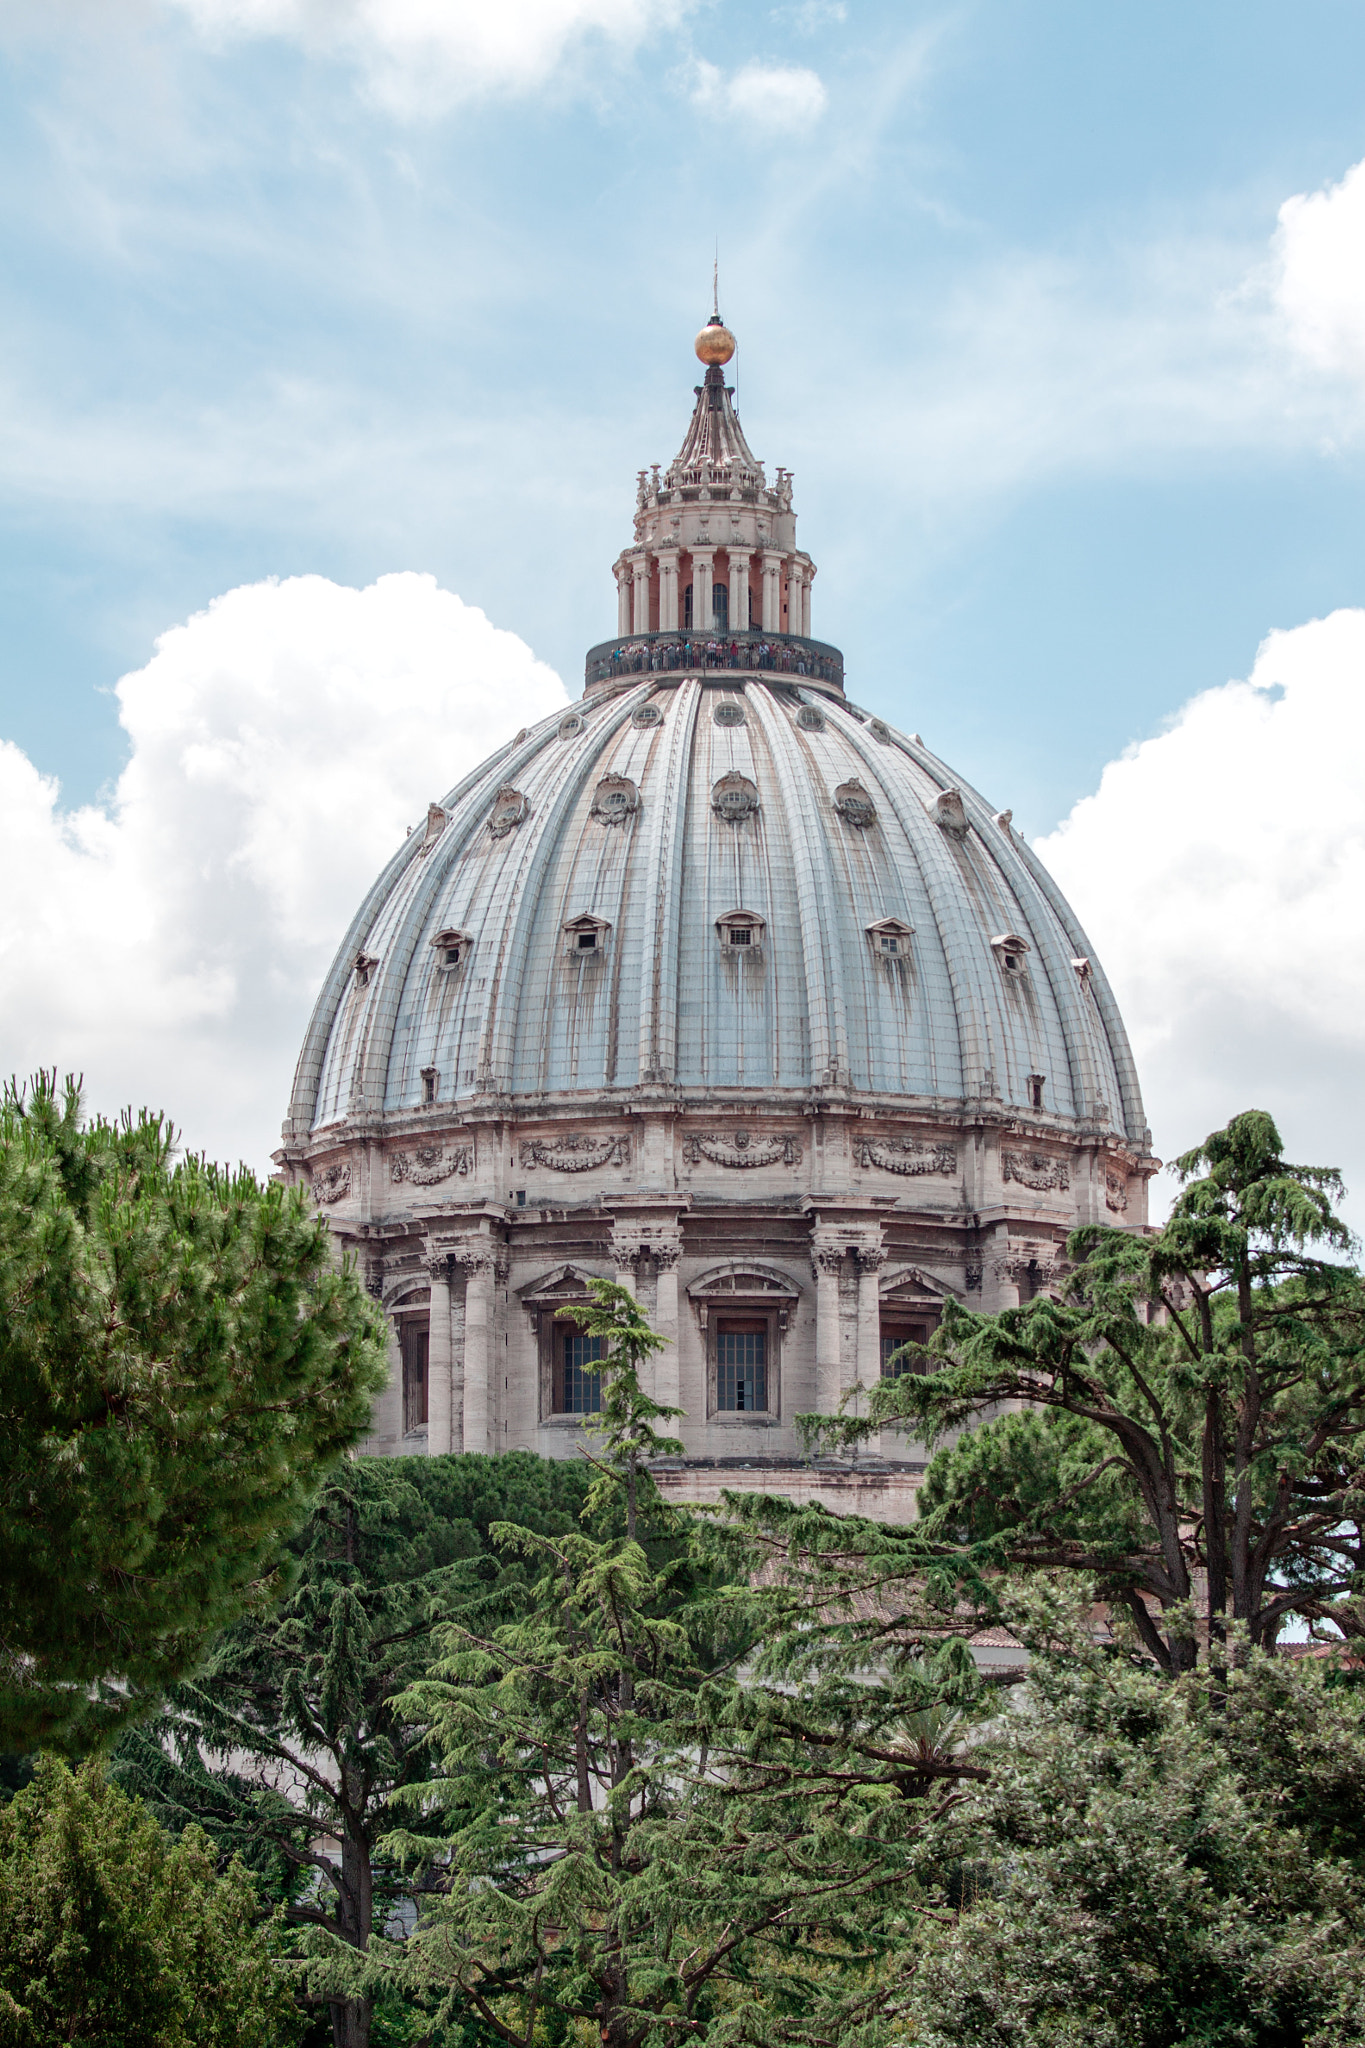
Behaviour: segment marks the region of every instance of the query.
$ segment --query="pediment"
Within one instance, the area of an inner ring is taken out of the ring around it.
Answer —
[[[942,1303],[949,1299],[963,1299],[961,1292],[950,1284],[933,1276],[917,1266],[901,1266],[889,1269],[879,1280],[879,1297],[883,1304],[900,1302],[927,1301]]]
[[[801,1288],[784,1273],[756,1262],[738,1260],[725,1262],[708,1269],[688,1284],[686,1291],[690,1299],[697,1301],[722,1300],[742,1295],[746,1299],[769,1297],[775,1300],[794,1301],[800,1297]]]
[[[524,1308],[551,1306],[561,1301],[581,1301],[588,1295],[591,1282],[610,1277],[607,1273],[595,1272],[573,1262],[565,1262],[535,1280],[524,1284],[515,1290]]]

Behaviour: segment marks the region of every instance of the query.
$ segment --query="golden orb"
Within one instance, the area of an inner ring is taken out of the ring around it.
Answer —
[[[726,365],[736,353],[737,344],[735,336],[716,316],[698,333],[695,343],[695,352],[699,360],[706,365]]]

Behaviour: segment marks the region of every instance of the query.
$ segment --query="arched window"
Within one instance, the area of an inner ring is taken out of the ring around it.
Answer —
[[[725,633],[729,631],[729,598],[728,587],[725,583],[718,581],[713,584],[712,594],[713,624],[716,632]]]

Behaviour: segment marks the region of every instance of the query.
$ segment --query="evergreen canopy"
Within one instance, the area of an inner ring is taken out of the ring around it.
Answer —
[[[985,1316],[951,1303],[929,1347],[915,1347],[915,1369],[874,1389],[866,1417],[810,1426],[846,1443],[896,1421],[938,1440],[1003,1405],[1016,1410],[968,1432],[930,1464],[914,1530],[868,1540],[886,1573],[899,1547],[904,1581],[956,1583],[954,1597],[988,1605],[992,1580],[1009,1567],[1074,1571],[1126,1617],[1148,1654],[1168,1673],[1190,1668],[1200,1654],[1196,1602],[1205,1584],[1212,1640],[1239,1621],[1252,1644],[1271,1644],[1288,1614],[1349,1619],[1364,1583],[1365,1292],[1355,1271],[1321,1252],[1346,1253],[1353,1240],[1334,1208],[1342,1186],[1334,1170],[1287,1164],[1271,1117],[1250,1110],[1175,1162],[1184,1184],[1165,1228],[1147,1235],[1091,1226],[1072,1235],[1063,1295]]]
[[[0,1106],[0,1748],[16,1751],[51,1742],[80,1743],[134,1713],[191,1667],[212,1635],[252,1603],[279,1591],[282,1550],[328,1467],[361,1437],[386,1370],[382,1322],[352,1272],[335,1268],[324,1223],[309,1214],[305,1194],[190,1158],[173,1163],[174,1132],[159,1115],[82,1119],[78,1086],[41,1075],[26,1094],[11,1086]]]
[[[46,2048],[67,2042],[101,2048],[286,2048],[299,2037],[299,2015],[249,1879],[239,1864],[219,1876],[208,1837],[195,1830],[172,1842],[140,1806],[108,1783],[93,1761],[74,1774],[54,1758],[39,1758],[34,1781],[0,1811],[0,2039],[7,2048]]]

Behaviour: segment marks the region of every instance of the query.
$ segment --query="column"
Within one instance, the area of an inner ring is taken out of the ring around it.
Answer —
[[[807,564],[804,567],[802,589],[802,615],[801,634],[807,638],[811,638],[811,587],[815,572],[813,565]]]
[[[765,550],[763,560],[763,606],[762,629],[764,633],[774,633],[781,630],[780,576],[783,558],[780,552]]]
[[[660,590],[659,631],[674,632],[679,628],[679,597],[678,564],[676,552],[660,552],[658,558]]]
[[[637,1283],[636,1264],[639,1249],[638,1236],[614,1231],[610,1243],[610,1254],[613,1262],[615,1283],[635,1296]]]
[[[632,629],[632,582],[629,565],[624,563],[617,563],[615,571],[618,593],[618,633],[623,636],[628,635]]]
[[[870,1391],[880,1379],[880,1315],[879,1272],[885,1258],[885,1251],[878,1244],[860,1246],[857,1253],[858,1283],[856,1378],[861,1386]]]
[[[732,547],[729,551],[729,613],[731,634],[737,634],[749,626],[748,599],[748,575],[750,554],[748,550],[740,551]]]
[[[843,1257],[842,1248],[817,1246],[812,1254],[816,1283],[816,1407],[819,1414],[832,1414],[837,1410],[841,1394],[841,1376],[839,1310],[839,1281]]]
[[[443,1253],[429,1257],[430,1289],[428,1360],[428,1455],[445,1455],[452,1451],[452,1371],[451,1308],[449,1256]]]
[[[714,630],[712,611],[712,592],[714,561],[714,549],[693,552],[693,632],[702,637],[710,636]]]
[[[679,1316],[679,1264],[682,1244],[680,1240],[656,1242],[653,1247],[657,1268],[657,1294],[655,1324],[659,1335],[665,1339],[665,1348],[655,1355],[653,1375],[654,1397],[662,1406],[680,1407]]]
[[[634,599],[633,632],[638,635],[646,634],[650,631],[649,610],[649,561],[646,555],[634,560],[632,565],[634,589]]]
[[[457,1253],[456,1258],[467,1274],[465,1307],[463,1449],[467,1452],[489,1452],[492,1412],[490,1377],[490,1349],[493,1265],[491,1252],[482,1250]]]
[[[802,572],[798,562],[792,557],[787,566],[786,586],[787,590],[787,633],[800,636],[803,613],[802,596]]]

